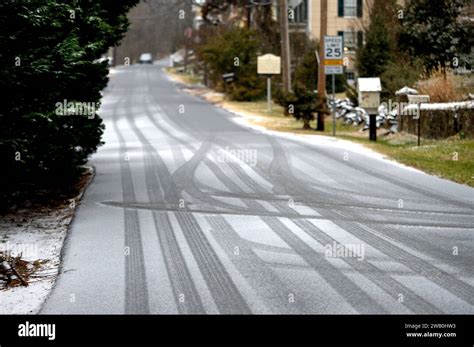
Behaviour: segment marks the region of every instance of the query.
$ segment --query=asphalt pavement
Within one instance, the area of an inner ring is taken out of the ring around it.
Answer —
[[[336,313],[359,314],[412,313],[423,314],[474,313],[474,189],[336,146],[321,146],[262,133],[237,124],[229,113],[183,91],[183,87],[169,80],[161,63],[155,65],[122,67],[116,69],[104,94],[100,115],[106,124],[105,143],[90,160],[96,174],[81,203],[64,246],[61,273],[41,312],[47,314],[167,314]]]

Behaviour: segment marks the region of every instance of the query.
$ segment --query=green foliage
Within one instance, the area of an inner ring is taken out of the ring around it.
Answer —
[[[318,76],[318,64],[315,52],[317,48],[316,44],[312,43],[311,42],[301,60],[300,64],[296,67],[294,75],[294,79],[296,83],[300,84],[306,88],[311,91],[317,90]]]
[[[394,96],[396,91],[405,86],[414,87],[416,82],[419,80],[423,72],[423,64],[421,60],[416,58],[412,58],[407,54],[399,54],[388,63],[386,68],[381,77],[383,88],[381,96],[384,97],[390,97]]]
[[[82,115],[61,115],[56,113],[57,103],[76,102],[98,104],[101,97],[101,91],[107,84],[107,64],[94,62],[122,37],[129,25],[125,14],[138,0],[128,0],[80,1],[75,5],[71,2],[47,0],[26,1],[4,0],[0,3],[0,67],[0,91],[4,101],[0,105],[0,153],[4,165],[0,185],[0,199],[4,205],[10,203],[12,195],[19,195],[30,187],[36,187],[52,182],[74,180],[78,171],[78,167],[86,162],[87,158],[101,143],[103,128],[102,121],[98,116]]]
[[[458,20],[465,6],[469,3],[469,0],[411,0],[406,7],[403,23],[403,31],[400,37],[400,41],[401,47],[407,50],[414,56],[422,58],[427,72],[430,73],[441,67],[445,73],[447,67],[451,66],[454,59],[470,53],[472,42],[470,38],[474,35],[473,28]]]
[[[274,94],[274,98],[275,102],[283,107],[286,115],[290,115],[303,122],[303,129],[310,129],[310,121],[315,119],[314,114],[318,112],[324,112],[323,105],[317,94],[318,70],[318,65],[315,53],[317,46],[315,42],[307,41],[304,45],[300,42],[300,46],[304,46],[304,52],[295,69],[293,80],[293,92],[286,93],[279,87]]]
[[[274,89],[272,93],[272,98],[275,103],[283,107],[285,116],[289,116],[290,115],[288,111],[288,105],[292,102],[288,102],[287,98],[290,96],[282,90],[284,89],[280,86],[279,87]]]
[[[254,100],[263,96],[265,91],[265,80],[257,76],[257,51],[259,47],[259,42],[253,30],[248,30],[238,27],[233,27],[229,29],[224,29],[209,39],[207,43],[197,48],[197,53],[200,59],[208,66],[209,72],[209,77],[213,84],[219,86],[223,89],[222,75],[228,73],[235,73],[235,80],[226,89],[232,100],[247,101]]]
[[[347,97],[354,105],[358,105],[359,104],[358,97],[358,92],[356,86],[348,85],[350,84],[346,83],[346,93]]]
[[[310,129],[310,121],[315,120],[314,114],[317,112],[322,112],[322,105],[316,93],[306,88],[304,85],[296,84],[293,91],[285,94],[284,92],[280,91],[275,101],[286,109],[287,113],[299,120],[303,121],[303,129]]]
[[[246,73],[241,72],[237,78],[236,82],[231,84],[229,88],[229,95],[231,100],[240,101],[248,101],[260,99],[264,94],[265,83],[264,79],[256,74]]]
[[[356,66],[360,77],[376,77],[381,76],[386,69],[392,55],[396,48],[396,38],[401,28],[397,19],[397,12],[398,8],[395,0],[374,0],[370,15],[370,23],[368,27],[365,31],[365,40],[366,44],[358,48],[356,56]]]
[[[301,54],[301,58],[297,59],[298,63],[294,71],[293,80],[294,84],[299,84],[311,91],[317,91],[318,77],[318,64],[315,52],[318,50],[318,46],[315,42],[307,40],[306,44],[301,43],[300,46],[303,45],[304,49],[300,48]],[[345,91],[347,82],[346,80],[345,73],[340,75],[336,75],[335,84],[335,89],[337,93]],[[326,75],[326,85],[328,93],[332,93],[332,75]]]
[[[383,73],[390,58],[390,44],[388,40],[388,33],[383,19],[377,16],[371,22],[369,30],[366,34],[366,38],[367,44],[357,52],[357,65],[360,77],[368,77],[379,76]]]
[[[341,74],[335,75],[335,92],[338,93],[346,92],[348,87],[348,84],[346,74],[344,73],[345,74]],[[328,95],[332,95],[332,75],[326,75],[326,88]]]
[[[371,22],[365,32],[365,40],[366,44],[357,50],[356,65],[360,76],[365,77],[379,76],[383,85],[382,97],[386,98],[394,96],[395,91],[405,86],[413,87],[425,70],[425,61],[414,54],[413,46],[423,46],[427,44],[413,43],[407,43],[414,38],[406,35],[408,26],[416,26],[413,13],[415,3],[421,4],[419,0],[410,1],[402,11],[395,0],[384,1],[380,0],[375,0],[371,12]],[[424,6],[431,7],[427,1]],[[399,17],[403,14],[403,18]]]

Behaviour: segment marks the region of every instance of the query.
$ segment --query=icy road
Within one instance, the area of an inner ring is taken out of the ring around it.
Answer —
[[[105,93],[100,114],[106,123],[105,144],[90,161],[97,173],[82,201],[66,241],[61,274],[41,312],[62,314],[155,313],[199,314],[204,313],[239,314],[264,313],[428,313],[474,313],[474,189],[434,177],[349,150],[312,144],[257,132],[234,123],[232,115],[182,91],[180,86],[167,78],[160,65],[117,68]]]

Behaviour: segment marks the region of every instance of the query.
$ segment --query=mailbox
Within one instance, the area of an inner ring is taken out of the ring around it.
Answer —
[[[378,108],[380,105],[380,93],[382,90],[381,85],[380,78],[358,78],[358,96],[359,106],[365,109],[369,114],[373,114],[377,113]]]
[[[234,81],[235,77],[235,74],[233,73],[227,73],[222,75],[222,79],[223,79],[225,83],[229,83]]]
[[[408,95],[408,99],[410,104],[417,104],[426,103],[430,103],[430,96],[428,95]]]

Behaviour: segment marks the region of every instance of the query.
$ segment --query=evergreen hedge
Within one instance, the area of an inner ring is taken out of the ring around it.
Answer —
[[[1,0],[0,5],[0,90],[3,101],[0,105],[0,154],[2,161],[2,170],[0,182],[0,207],[8,207],[33,189],[60,182],[71,182],[76,179],[80,168],[100,144],[104,126],[100,117],[89,108],[90,113],[77,114],[72,108],[61,114],[59,104],[84,103],[98,107],[101,97],[101,91],[107,84],[108,67],[106,62],[98,63],[97,59],[119,41],[128,28],[127,12],[138,0],[63,1],[55,0]]]

